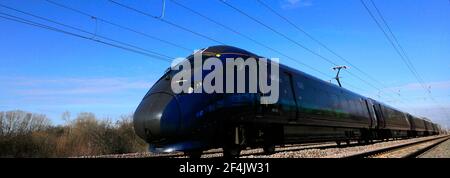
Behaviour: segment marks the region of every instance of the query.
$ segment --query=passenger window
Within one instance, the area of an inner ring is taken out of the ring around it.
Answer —
[[[331,106],[334,110],[339,109],[339,102],[340,104],[338,96],[335,94],[331,94],[331,99],[330,97],[331,105]]]
[[[305,108],[311,108],[314,101],[314,99],[313,95],[314,89],[309,83],[308,79],[304,79],[306,80],[299,86],[303,86],[303,88],[300,92],[299,95],[301,96],[300,105]]]
[[[290,107],[296,107],[294,95],[293,93],[289,74],[285,73],[282,73],[280,77],[280,91],[281,89],[280,98],[280,103]]]
[[[304,88],[304,84],[302,82],[298,81],[296,83],[298,89],[303,90]]]
[[[345,103],[345,99],[341,94],[337,94],[336,96],[337,98],[336,103],[337,101],[336,106],[336,108],[340,110],[341,111],[345,111],[344,109],[345,107],[343,106],[347,105]]]
[[[352,100],[347,96],[345,96],[346,100],[346,104],[345,109],[348,113],[353,113],[353,107]]]
[[[319,98],[319,101],[317,102],[320,109],[325,110],[329,110],[329,101],[330,103],[329,98],[330,98],[328,92],[327,92],[323,90],[319,90],[321,91],[317,93],[320,93],[320,96],[316,98]]]

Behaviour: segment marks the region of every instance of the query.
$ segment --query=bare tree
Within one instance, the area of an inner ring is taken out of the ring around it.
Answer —
[[[31,132],[44,130],[51,126],[50,120],[44,115],[38,114],[34,114],[18,110],[14,111],[1,112],[0,116],[0,132],[2,136],[22,135],[31,133]]]
[[[0,136],[3,136],[4,132],[3,134],[4,128],[4,121],[5,123],[4,118],[5,113],[4,112],[0,112]]]
[[[67,124],[71,122],[71,113],[68,111],[64,111],[66,112],[63,112],[61,117],[63,121]]]

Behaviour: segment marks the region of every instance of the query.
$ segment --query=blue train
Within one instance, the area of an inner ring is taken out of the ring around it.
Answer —
[[[415,137],[440,134],[441,130],[438,125],[425,118],[420,118],[394,108],[370,98],[365,97],[287,66],[279,64],[279,101],[274,104],[261,104],[261,93],[216,93],[212,94],[202,93],[185,93],[175,94],[171,88],[171,78],[178,72],[174,70],[169,70],[159,79],[145,96],[136,110],[134,116],[134,126],[136,134],[149,143],[151,151],[164,152],[181,151],[193,158],[200,157],[204,150],[215,148],[223,148],[224,157],[239,157],[241,149],[249,147],[262,147],[267,154],[274,153],[276,145],[311,142],[334,141],[339,144],[343,142],[356,141],[363,143],[369,143],[374,140]],[[203,59],[210,57],[218,57],[222,59],[240,57],[244,59],[261,57],[245,50],[229,46],[213,46],[202,50]],[[193,54],[186,59],[193,60]],[[190,83],[194,86],[192,79]]]

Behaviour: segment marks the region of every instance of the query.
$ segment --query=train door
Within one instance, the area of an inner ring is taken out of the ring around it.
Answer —
[[[377,114],[376,114],[374,105],[371,101],[366,99],[365,101],[367,109],[368,109],[369,116],[371,120],[371,124],[370,128],[377,128],[378,122]]]
[[[373,106],[377,119],[378,122],[377,123],[378,129],[384,129],[385,127],[385,121],[382,112],[381,105],[377,103],[378,104],[374,104]]]
[[[293,87],[293,76],[289,73],[285,72],[281,72],[280,75],[280,83],[279,104],[281,111],[281,116],[282,114],[284,118],[285,116],[289,122],[290,121],[296,120],[298,113],[298,107],[297,109],[298,104],[296,100],[296,95],[295,91]]]

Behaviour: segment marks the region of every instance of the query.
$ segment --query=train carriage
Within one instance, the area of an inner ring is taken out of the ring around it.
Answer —
[[[411,124],[415,126],[411,128],[412,134],[413,137],[420,136],[424,136],[426,131],[427,131],[425,126],[425,122],[421,119],[417,117],[413,116],[411,116],[410,123],[413,123]]]
[[[239,157],[240,149],[248,147],[263,147],[266,153],[273,153],[275,146],[290,143],[299,143],[324,141],[349,142],[353,140],[361,142],[369,142],[373,140],[437,134],[437,127],[427,120],[421,119],[377,101],[363,96],[279,63],[279,79],[274,82],[279,82],[279,100],[273,104],[261,104],[262,92],[252,93],[248,92],[240,93],[184,93],[176,94],[171,90],[172,78],[180,71],[168,70],[155,84],[149,91],[139,105],[134,115],[134,125],[137,135],[150,143],[151,151],[182,151],[192,157],[199,157],[203,150],[214,148],[223,148],[225,157]],[[199,51],[203,57],[217,57],[223,62],[227,57],[247,59],[251,57],[258,59],[257,55],[238,48],[227,46],[214,46]],[[192,89],[201,85],[193,78],[174,82],[186,82],[191,85]],[[198,69],[194,67],[186,71],[194,73]],[[194,60],[193,54],[185,60],[190,61]],[[249,82],[249,76],[245,76],[244,81]],[[249,70],[245,66],[241,70]],[[270,69],[268,76],[272,77]],[[229,73],[225,72],[224,77]]]
[[[433,126],[431,122],[426,118],[421,119],[423,120],[425,127],[426,132],[425,130],[425,136],[432,135],[433,131]]]
[[[381,105],[381,109],[383,113],[384,123],[383,127],[379,128],[382,135],[381,136],[383,139],[388,138],[393,138],[406,137],[408,136],[408,132],[411,128],[411,126],[405,114],[406,113],[404,113],[389,106],[385,105]]]

